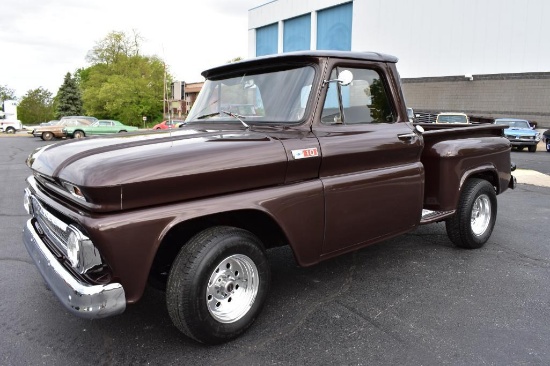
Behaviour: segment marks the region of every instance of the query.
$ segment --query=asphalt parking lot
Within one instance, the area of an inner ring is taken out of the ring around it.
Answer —
[[[30,172],[23,161],[33,149],[47,143],[29,136],[0,136],[0,216],[3,223],[0,238],[0,323],[0,365],[72,365],[155,364],[170,365],[202,364],[363,365],[508,365],[515,364],[550,365],[550,187],[520,182],[516,190],[509,190],[498,197],[499,210],[496,227],[488,243],[480,250],[463,250],[454,248],[446,235],[444,223],[424,226],[411,233],[308,268],[296,266],[288,247],[268,252],[273,276],[270,294],[263,312],[246,334],[231,343],[213,347],[202,346],[180,334],[169,319],[162,292],[149,287],[140,303],[129,307],[121,316],[93,321],[76,318],[66,312],[46,287],[21,242],[22,227],[28,218],[22,207],[24,180]],[[521,170],[537,172],[548,178],[550,174],[550,154],[539,149],[537,153],[513,152],[512,158]]]

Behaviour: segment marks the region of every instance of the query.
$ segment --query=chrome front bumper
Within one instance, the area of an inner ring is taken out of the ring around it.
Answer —
[[[126,304],[125,292],[121,284],[115,283],[104,285],[91,285],[84,283],[73,277],[71,273],[62,266],[44,243],[36,231],[32,223],[32,219],[27,221],[23,233],[23,241],[31,257],[48,285],[56,295],[63,305],[73,314],[80,317],[90,319],[95,319],[107,317],[119,314],[125,310]]]

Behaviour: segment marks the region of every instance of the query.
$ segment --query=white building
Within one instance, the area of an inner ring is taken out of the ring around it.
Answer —
[[[550,0],[293,0],[275,0],[249,10],[248,19],[248,57],[299,50],[333,49],[359,51],[372,51],[390,54],[400,58],[397,66],[403,80],[405,95],[410,106],[428,113],[437,113],[441,111],[462,111],[484,120],[499,117],[514,117],[530,119],[550,128]]]
[[[400,60],[398,67],[403,77],[419,77],[478,74],[520,73],[525,72],[550,72],[550,20],[550,0],[404,0],[276,0],[249,10],[249,57],[271,53],[279,53],[293,50],[338,48],[343,50],[383,52],[397,56]]]

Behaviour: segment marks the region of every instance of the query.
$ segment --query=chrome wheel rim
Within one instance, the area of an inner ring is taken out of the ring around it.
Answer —
[[[485,233],[489,225],[491,217],[491,206],[489,197],[485,194],[478,196],[473,205],[471,217],[471,225],[472,231],[475,236],[480,236]]]
[[[251,308],[255,300],[259,287],[259,276],[257,268],[252,259],[245,255],[237,254],[226,258],[217,265],[211,275],[208,282],[206,292],[206,300],[209,313],[218,321],[222,323],[232,323],[237,321],[243,317]]]

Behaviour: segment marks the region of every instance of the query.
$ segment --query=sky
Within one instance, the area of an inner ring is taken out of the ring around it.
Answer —
[[[223,64],[237,57],[246,58],[248,50],[248,10],[268,2],[267,0],[217,0],[179,1],[169,0],[145,2],[141,0],[2,0],[2,9],[0,19],[0,85],[15,90],[16,97],[21,98],[30,90],[42,87],[56,94],[67,72],[73,73],[76,69],[89,66],[86,60],[87,53],[111,31],[122,31],[130,35],[135,30],[144,39],[142,43],[142,54],[159,56],[165,61],[174,80],[197,82],[205,80],[200,74],[203,70]]]

